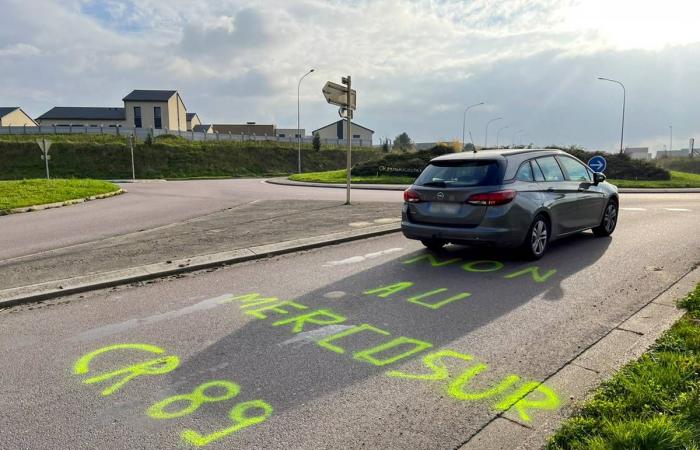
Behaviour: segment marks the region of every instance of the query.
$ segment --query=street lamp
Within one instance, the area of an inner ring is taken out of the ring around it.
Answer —
[[[316,70],[312,68],[299,79],[298,86],[298,105],[297,130],[298,152],[298,173],[301,173],[301,145],[300,122],[300,86],[303,79],[315,71]]]
[[[673,150],[672,146],[673,142],[673,126],[671,125],[669,125],[670,135],[669,151],[671,151]],[[670,156],[673,154],[671,153],[667,154]]]
[[[519,134],[525,131],[522,129],[519,130],[515,131],[512,136],[511,148],[515,148],[515,137]]]
[[[506,125],[506,126],[500,128],[497,132],[497,144],[496,148],[498,149],[500,148],[499,143],[499,139],[501,131],[505,130],[506,129],[510,127]]]
[[[488,147],[487,146],[488,138],[488,132],[489,126],[492,122],[500,120],[502,120],[502,117],[498,117],[498,118],[491,119],[491,120],[487,122],[486,126],[485,135],[485,143],[484,148]]]
[[[602,77],[598,77],[598,81],[599,80],[607,81],[619,84],[623,90],[623,96],[622,119],[621,133],[620,148],[620,153],[623,153],[624,125],[625,117],[626,89],[623,83],[619,81]]]
[[[484,102],[480,102],[469,106],[464,110],[463,120],[462,141],[462,150],[464,150],[465,144],[465,137],[466,121],[467,113],[470,109],[484,104]],[[471,137],[471,132],[470,135]]]

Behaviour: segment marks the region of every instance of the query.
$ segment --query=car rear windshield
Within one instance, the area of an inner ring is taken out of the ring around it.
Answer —
[[[417,179],[414,184],[421,186],[454,187],[479,186],[495,185],[499,183],[500,175],[499,164],[495,160],[450,161],[436,161],[429,164]]]

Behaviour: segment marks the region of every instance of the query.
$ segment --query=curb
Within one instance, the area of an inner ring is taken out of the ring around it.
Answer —
[[[31,212],[68,206],[94,200],[108,198],[128,192],[124,189],[121,188],[116,191],[111,192],[78,199],[67,200],[65,201],[46,204],[27,206],[29,207],[24,207],[2,210],[0,210],[0,216],[21,213]]]
[[[625,364],[640,357],[657,339],[685,314],[684,310],[677,308],[676,301],[693,290],[700,280],[700,267],[692,269],[661,293],[620,323],[589,347],[583,350],[551,375],[542,381],[559,393],[562,400],[562,408],[541,413],[533,424],[522,421],[517,412],[510,409],[496,415],[482,428],[469,438],[457,450],[475,450],[500,448],[517,449],[541,448],[547,440],[575,410],[576,406],[587,399],[590,393]],[[531,392],[524,397],[532,396],[535,401],[537,396]]]
[[[700,193],[700,188],[618,188],[618,193],[649,193],[653,194],[666,193]],[[346,189],[346,185],[342,184],[336,184],[312,182],[302,182],[289,180],[285,178],[272,178],[264,181],[270,184],[304,187],[312,187],[331,188]],[[351,184],[352,189],[370,190],[401,191],[406,189],[410,186],[408,185],[365,184]]]
[[[235,250],[140,266],[101,273],[0,290],[0,308],[109,287],[121,285],[177,274],[195,271],[300,251],[383,235],[400,231],[400,224],[393,224],[374,226],[370,229],[346,231],[325,235],[299,239]]]

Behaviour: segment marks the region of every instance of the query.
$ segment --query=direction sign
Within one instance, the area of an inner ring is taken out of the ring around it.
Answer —
[[[604,172],[607,166],[607,163],[604,157],[597,155],[588,160],[588,165],[589,167],[596,172]]]
[[[328,81],[322,90],[323,93],[328,103],[354,110],[356,109],[356,91],[353,89],[350,90],[350,103],[348,106],[347,97],[347,87]]]

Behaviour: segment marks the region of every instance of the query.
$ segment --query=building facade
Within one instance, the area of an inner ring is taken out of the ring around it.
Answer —
[[[258,124],[254,122],[249,122],[245,124],[212,124],[213,131],[217,133],[226,133],[250,136],[254,135],[257,136],[276,136],[276,129],[274,125]]]
[[[642,160],[646,160],[651,159],[651,154],[648,147],[638,147],[634,148],[632,147],[628,147],[623,150],[624,154],[628,155],[632,159]]]
[[[276,128],[277,137],[282,138],[298,138],[299,136],[303,138],[305,137],[305,129],[289,128]]]
[[[161,90],[135,90],[123,98],[126,120],[126,126],[133,128],[142,128],[165,129],[179,131],[187,131],[186,107],[177,91]]]
[[[37,123],[29,116],[19,107],[0,107],[0,126],[37,126]]]
[[[188,113],[190,112],[186,113],[187,131],[191,131],[193,130],[195,126],[203,124],[202,123],[200,119],[196,113]]]
[[[116,107],[54,107],[37,118],[36,121],[39,125],[46,126],[107,127],[120,127],[125,126],[125,112],[124,108]]]
[[[341,119],[311,132],[315,135],[318,134],[321,139],[330,139],[347,140],[347,121]],[[353,122],[352,127],[352,140],[361,140],[362,145],[372,145],[373,135],[374,131]]]

